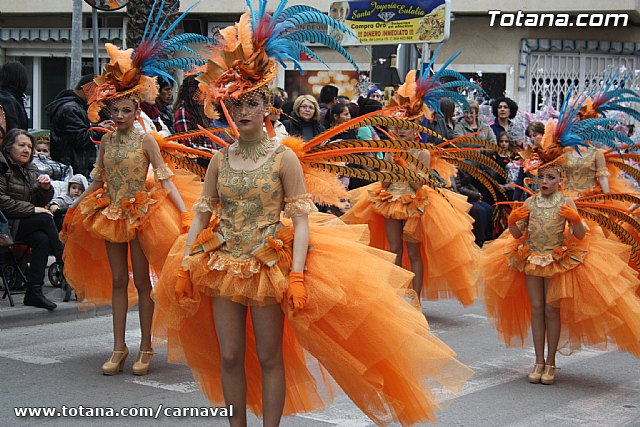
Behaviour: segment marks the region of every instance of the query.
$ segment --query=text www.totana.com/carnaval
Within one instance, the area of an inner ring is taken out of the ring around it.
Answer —
[[[118,409],[111,407],[69,406],[63,405],[59,407],[14,407],[14,413],[17,418],[36,418],[87,417],[104,417],[109,418],[113,417],[134,418],[152,418],[157,419],[161,417],[232,417],[234,411],[233,404],[226,407],[165,407],[162,403],[156,407],[125,407]]]

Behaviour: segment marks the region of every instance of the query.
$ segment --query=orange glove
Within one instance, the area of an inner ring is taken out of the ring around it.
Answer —
[[[525,219],[529,216],[529,211],[526,205],[522,205],[521,207],[514,209],[513,209],[508,218],[508,225],[511,226],[515,226],[518,221]]]
[[[190,277],[189,271],[185,266],[181,266],[178,273],[178,278],[175,287],[175,299],[179,302],[185,297],[192,299],[193,295],[193,286],[191,282]]]
[[[289,285],[287,291],[287,297],[290,310],[296,311],[304,308],[306,304],[307,300],[307,293],[304,284],[304,272],[289,272]]]
[[[561,206],[559,214],[570,222],[571,224],[576,225],[580,223],[582,219],[579,213],[569,205],[565,205]]]
[[[181,232],[184,233],[188,232],[192,221],[194,217],[193,212],[187,211],[180,213],[181,219]]]

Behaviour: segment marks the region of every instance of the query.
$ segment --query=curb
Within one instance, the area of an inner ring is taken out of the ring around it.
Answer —
[[[66,322],[75,320],[84,319],[100,316],[111,315],[111,306],[97,307],[92,304],[79,304],[75,301],[65,302],[60,301],[59,290],[55,289],[48,289],[45,295],[51,300],[57,304],[57,309],[50,311],[36,307],[26,306],[22,305],[23,294],[18,293],[12,295],[16,306],[10,307],[8,299],[0,300],[0,330],[5,329],[38,325],[42,324]],[[78,309],[82,306],[82,310]]]

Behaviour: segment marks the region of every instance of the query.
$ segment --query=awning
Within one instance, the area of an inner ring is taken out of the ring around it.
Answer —
[[[47,41],[51,40],[58,41],[69,41],[71,38],[71,28],[5,28],[0,30],[0,41]],[[122,28],[103,28],[98,30],[99,40],[102,42],[108,42],[121,41],[123,32]],[[88,28],[82,30],[82,41],[92,40],[93,30]]]
[[[530,52],[585,52],[609,54],[617,54],[632,55],[640,53],[640,42],[624,42],[602,41],[578,40],[528,39],[524,38],[521,44],[518,88],[524,89],[527,85],[526,78],[528,56]]]

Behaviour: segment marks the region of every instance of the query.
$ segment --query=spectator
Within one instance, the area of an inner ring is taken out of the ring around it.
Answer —
[[[88,187],[88,182],[86,176],[77,173],[70,178],[64,192],[52,199],[49,205],[49,211],[53,214],[55,223],[58,230],[61,230],[64,217],[67,211],[73,204],[84,192]]]
[[[382,101],[383,96],[383,92],[379,89],[377,87],[373,87],[368,90],[367,94],[367,98],[370,99],[380,102]]]
[[[439,100],[440,107],[440,111],[435,112],[433,116],[433,120],[429,121],[426,126],[430,129],[438,134],[441,138],[429,135],[426,135],[426,142],[437,144],[444,142],[446,140],[452,139],[455,124],[453,119],[455,111],[455,104],[447,98],[443,98]],[[421,140],[425,142],[425,135],[422,135]]]
[[[163,78],[158,78],[159,94],[156,99],[156,104],[161,121],[165,124],[171,133],[174,133],[173,124],[173,110],[172,106],[173,98],[173,82]]]
[[[467,196],[467,201],[471,204],[471,208],[468,213],[474,219],[473,228],[473,233],[475,237],[475,242],[478,246],[482,246],[485,241],[492,240],[493,236],[492,218],[493,210],[492,206],[483,200],[483,195],[473,184],[473,180],[471,176],[460,169],[455,179],[457,191],[461,194]]]
[[[24,305],[54,310],[57,306],[43,295],[42,290],[49,253],[53,253],[58,261],[62,261],[63,246],[58,237],[58,233],[51,212],[44,207],[51,199],[54,192],[48,175],[38,175],[32,164],[34,149],[34,138],[23,129],[12,129],[5,137],[0,148],[0,209],[7,217],[14,240],[22,241],[31,247],[32,255],[29,267],[26,273],[27,287],[24,299]]]
[[[19,129],[28,130],[29,125],[28,118],[24,105],[25,95],[24,93],[28,85],[28,76],[25,68],[20,62],[14,61],[5,63],[0,69],[0,104],[4,109],[6,124],[5,134],[12,129]]]
[[[198,92],[198,82],[195,75],[185,77],[179,89],[177,97],[174,105],[173,122],[174,133],[179,133],[194,130],[198,130],[198,125],[207,128],[212,127],[212,122],[205,114],[203,105],[197,102],[195,98]],[[215,147],[213,142],[204,136],[199,136],[186,139],[179,141],[190,147],[212,151]]]
[[[273,127],[277,139],[280,140],[284,137],[288,135],[287,129],[284,125],[280,120],[282,109],[284,102],[280,96],[274,94],[273,99],[272,107],[270,111],[269,118]]]
[[[467,134],[480,132],[473,137],[475,137],[496,143],[497,138],[492,129],[489,125],[479,119],[479,105],[477,101],[473,100],[468,100],[470,108],[465,110],[463,117],[459,119],[455,125],[453,134],[454,138],[460,137]]]
[[[339,125],[346,122],[351,119],[350,110],[348,105],[341,103],[336,103],[331,109],[328,114],[329,118],[329,126],[332,127]],[[354,129],[350,129],[335,136],[333,139],[350,140],[355,140],[357,137],[356,131]]]
[[[319,99],[319,122],[324,125],[327,121],[326,116],[327,112],[331,109],[332,106],[336,104],[339,90],[336,86],[330,85],[326,85],[321,88]]]
[[[105,132],[90,130],[91,124],[89,120],[87,111],[88,107],[87,96],[84,91],[83,86],[93,81],[93,75],[84,75],[74,89],[70,89],[60,92],[52,102],[44,108],[51,123],[51,156],[53,160],[71,166],[74,172],[88,177],[96,160],[97,150],[94,140],[98,142]],[[99,126],[111,129],[114,123],[110,120],[100,122]]]
[[[157,132],[161,135],[166,137],[171,135],[169,128],[161,119],[159,110],[156,104],[156,98],[144,100],[140,103],[140,114],[139,119],[141,120],[135,122],[134,125],[138,130],[144,133],[153,132]],[[139,122],[142,121],[142,124]]]
[[[511,121],[516,115],[518,111],[518,106],[516,102],[509,98],[505,97],[501,97],[494,101],[492,105],[492,113],[496,118],[491,127],[497,140],[498,135],[504,132],[510,133]]]
[[[538,150],[541,146],[545,129],[545,125],[541,122],[530,122],[525,131],[525,135],[529,138],[533,146],[534,151]],[[522,197],[527,198],[528,194],[519,188],[515,188],[513,194],[513,201],[519,201]],[[520,168],[515,183],[519,186],[523,186],[526,175],[524,168]]]
[[[283,122],[289,135],[301,137],[304,141],[308,141],[325,130],[325,127],[319,122],[320,112],[320,108],[315,98],[310,95],[301,95],[295,100],[293,107],[292,118]]]

